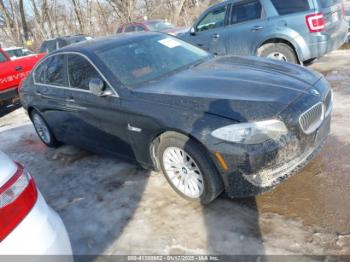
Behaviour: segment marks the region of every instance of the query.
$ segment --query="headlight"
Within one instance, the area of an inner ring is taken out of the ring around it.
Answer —
[[[222,140],[236,143],[253,144],[258,144],[266,141],[271,139],[274,140],[278,140],[282,135],[286,135],[288,132],[288,130],[284,123],[278,120],[269,120],[263,121],[249,123],[235,124],[227,126],[217,129],[212,132],[212,136]]]

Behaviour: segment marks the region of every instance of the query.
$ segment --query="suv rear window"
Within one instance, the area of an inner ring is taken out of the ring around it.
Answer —
[[[295,0],[291,1],[281,0],[271,0],[277,11],[280,15],[285,15],[299,12],[303,12],[308,10],[310,9],[309,0]]]
[[[341,0],[318,0],[318,2],[321,8],[327,8],[337,4],[341,3]]]

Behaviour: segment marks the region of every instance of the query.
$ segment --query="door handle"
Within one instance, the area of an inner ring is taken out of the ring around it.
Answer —
[[[14,69],[17,71],[20,71],[24,68],[22,66],[18,66]]]
[[[72,103],[76,101],[75,100],[73,97],[69,97],[65,98],[65,101],[68,102]]]
[[[203,44],[198,43],[197,46],[199,47],[203,47]]]
[[[265,27],[259,26],[254,26],[251,30],[252,32],[256,32],[261,30]]]
[[[214,33],[216,34],[213,34],[212,38],[216,39],[220,38],[220,34]]]
[[[42,96],[42,93],[39,91],[34,92],[37,94],[35,95]]]

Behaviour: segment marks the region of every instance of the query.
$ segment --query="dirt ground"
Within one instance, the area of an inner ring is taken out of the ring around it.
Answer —
[[[24,164],[33,174],[42,193],[47,201],[61,216],[67,228],[75,254],[177,254],[265,254],[350,255],[350,128],[349,116],[350,106],[350,50],[339,50],[316,62],[312,68],[325,74],[333,87],[335,103],[332,126],[332,132],[325,147],[315,160],[300,173],[281,185],[274,191],[255,198],[233,200],[222,197],[209,206],[205,207],[184,201],[174,193],[161,174],[145,171],[140,168],[113,158],[99,156],[68,146],[64,146],[56,150],[45,147],[39,140],[30,122],[22,109],[17,109],[0,118],[0,149],[16,160]]]

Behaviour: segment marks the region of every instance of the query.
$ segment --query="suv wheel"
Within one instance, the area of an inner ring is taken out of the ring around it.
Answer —
[[[41,141],[49,147],[58,147],[60,144],[56,139],[50,129],[46,122],[40,114],[35,110],[34,109],[31,113],[31,119],[33,123],[35,129]]]
[[[294,51],[289,45],[282,43],[269,43],[260,47],[257,52],[257,55],[261,57],[265,57],[270,58],[276,60],[283,61],[291,63],[298,64],[298,59]]]
[[[158,148],[158,159],[164,175],[171,186],[179,195],[188,200],[201,202],[203,204],[208,204],[211,202],[223,191],[224,187],[220,177],[214,165],[203,152],[203,149],[194,141],[183,135],[175,133],[171,133],[162,137],[161,142]]]

